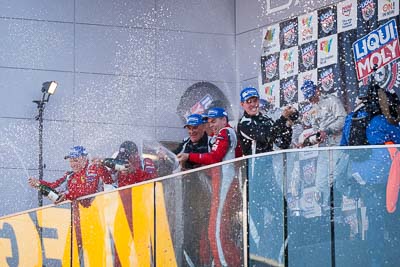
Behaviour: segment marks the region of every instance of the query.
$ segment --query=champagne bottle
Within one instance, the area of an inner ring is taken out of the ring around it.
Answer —
[[[128,162],[123,160],[119,160],[112,158],[106,158],[102,160],[102,164],[107,167],[113,169],[117,171],[122,171],[127,170],[128,166]]]
[[[47,197],[53,202],[55,202],[60,199],[60,196],[57,191],[48,186],[42,184],[38,184],[37,187],[38,189],[41,193],[42,194]]]
[[[321,139],[320,140],[321,135],[320,132],[318,132],[310,135],[306,138],[305,139],[303,143],[303,147],[310,146],[317,144]]]

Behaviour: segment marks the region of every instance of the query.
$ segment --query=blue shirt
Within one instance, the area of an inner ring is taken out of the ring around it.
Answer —
[[[377,184],[386,183],[391,165],[391,161],[389,153],[386,148],[380,148],[378,149],[371,149],[368,159],[364,161],[352,161],[352,173],[358,172],[366,183],[371,184]],[[400,126],[396,125],[390,124],[383,115],[377,115],[372,118],[366,130],[367,139],[370,145],[382,145],[386,142],[391,141],[396,144],[400,144]],[[341,145],[348,145],[348,139],[349,141],[352,113],[350,113],[346,118],[346,120],[342,136]],[[361,150],[360,153],[368,153]]]

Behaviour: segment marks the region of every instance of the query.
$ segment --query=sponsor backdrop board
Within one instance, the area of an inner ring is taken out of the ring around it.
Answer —
[[[327,6],[267,27],[263,30],[262,43],[261,68],[259,78],[259,88],[263,98],[272,103],[276,107],[292,104],[298,107],[308,107],[307,103],[303,103],[304,99],[300,90],[304,80],[312,80],[321,84],[324,94],[333,93],[339,96],[348,111],[352,110],[354,101],[358,94],[360,87],[369,83],[374,65],[377,65],[379,74],[377,78],[382,87],[400,93],[400,50],[398,34],[399,30],[399,0],[347,0],[334,5]]]

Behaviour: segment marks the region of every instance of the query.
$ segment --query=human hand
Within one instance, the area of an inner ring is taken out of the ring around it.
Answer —
[[[65,193],[62,193],[58,196],[60,196],[58,200],[54,202],[54,204],[58,204],[66,200],[66,197]]]
[[[28,180],[29,185],[34,188],[37,188],[39,185],[40,184],[38,179],[37,179],[33,177],[29,177]]]
[[[189,158],[189,154],[187,153],[181,153],[177,155],[177,158],[180,163],[182,163],[186,162]]]
[[[298,120],[300,114],[296,108],[291,106],[288,106],[283,110],[282,115],[283,116],[292,124],[294,124],[294,122]]]
[[[319,131],[319,136],[318,138],[319,142],[324,142],[327,138],[327,133],[324,131]]]
[[[287,120],[289,117],[292,113],[294,109],[293,110],[292,106],[286,106],[282,111],[282,116],[286,118]]]
[[[166,151],[162,148],[161,148],[157,151],[157,155],[159,159],[160,160],[167,160],[168,157]]]

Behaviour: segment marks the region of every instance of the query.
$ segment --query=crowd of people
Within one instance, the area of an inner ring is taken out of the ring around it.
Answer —
[[[400,132],[398,106],[382,107],[382,101],[377,101],[378,110],[372,111],[367,108],[371,98],[359,97],[355,111],[347,115],[344,106],[335,94],[324,94],[320,87],[307,79],[301,88],[304,97],[312,107],[312,119],[309,129],[303,129],[297,109],[292,106],[283,107],[280,115],[273,119],[261,110],[262,102],[258,90],[252,87],[243,88],[240,93],[240,104],[244,111],[235,130],[229,123],[229,116],[223,107],[210,107],[205,114],[192,114],[187,117],[185,126],[188,135],[174,152],[183,171],[228,160],[243,156],[258,154],[275,150],[317,145],[322,146],[354,145],[354,138],[358,138],[364,133],[354,130],[359,118],[369,117],[364,126],[366,139],[363,144],[377,145],[389,143],[400,144]],[[29,178],[29,184],[36,188],[43,184],[57,190],[60,195],[56,204],[66,200],[74,200],[82,196],[101,191],[109,185],[120,187],[152,179],[158,176],[157,169],[152,159],[141,159],[136,143],[130,141],[126,141],[121,144],[116,160],[124,161],[127,167],[123,170],[117,170],[104,166],[101,159],[95,159],[90,162],[85,148],[81,146],[74,146],[65,158],[69,160],[71,169],[61,178],[53,182],[41,181],[33,177]],[[240,182],[235,179],[235,170],[233,166],[210,171],[211,175],[195,181],[189,179],[185,181],[183,194],[188,198],[195,198],[196,193],[192,190],[211,190],[210,207],[205,218],[198,218],[199,224],[189,224],[185,227],[200,228],[199,235],[192,238],[198,240],[207,235],[210,242],[210,247],[218,266],[233,266],[240,261],[235,245],[221,239],[216,233],[227,230],[222,222],[232,215],[225,205],[231,205],[234,201],[233,192]],[[282,185],[278,182],[271,157],[255,157],[248,160],[247,173],[249,184],[249,208],[254,211],[249,217],[250,243],[261,250],[266,246],[272,246],[282,236],[280,224],[282,220],[281,204],[283,197]],[[336,176],[338,172],[343,176],[345,172],[338,169],[334,175],[336,179],[342,180],[357,174],[357,183],[363,186],[360,193],[365,205],[371,229],[382,229],[383,216],[377,216],[384,213],[386,184],[391,162],[389,151],[372,150],[372,155],[361,161],[339,153],[334,153],[332,160],[335,166],[346,169],[346,178]],[[331,207],[330,201],[331,173],[327,167],[328,155],[323,153],[316,158],[315,185],[319,193],[321,213],[328,212]],[[383,231],[375,231],[368,237],[373,251],[381,251],[381,244],[377,240],[383,236]],[[273,231],[260,222],[272,217]],[[270,250],[270,257],[277,257],[280,247]],[[208,227],[204,228],[203,220],[209,220]],[[193,261],[195,252],[186,251],[191,255]],[[197,214],[192,214],[188,220],[195,218]],[[388,97],[397,98],[392,95],[384,94]],[[342,158],[348,159],[344,165]]]

